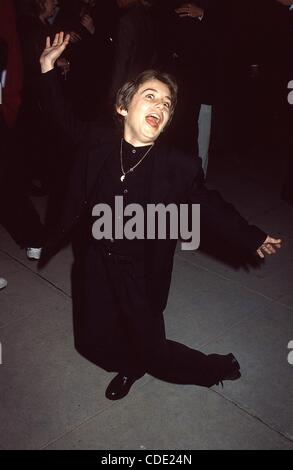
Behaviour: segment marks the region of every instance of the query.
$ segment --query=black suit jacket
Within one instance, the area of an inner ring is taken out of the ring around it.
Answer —
[[[227,242],[240,247],[250,253],[255,252],[265,240],[266,234],[256,227],[248,224],[231,205],[224,201],[218,192],[207,190],[204,183],[204,178],[200,159],[159,142],[153,148],[154,166],[150,183],[148,203],[157,204],[201,204],[201,211],[202,223],[213,233]],[[102,166],[115,147],[119,149],[119,136],[95,122],[85,123],[78,121],[68,108],[63,98],[55,74],[55,70],[43,75],[43,107],[64,129],[78,147],[77,155],[70,176],[65,200],[57,229],[52,232],[43,256],[52,248],[56,247],[72,230],[82,218],[95,186]],[[176,240],[148,240],[146,244],[146,279],[150,302],[154,309],[163,311],[166,306],[171,279]]]
[[[135,4],[127,9],[121,16],[118,26],[118,31],[115,48],[112,83],[111,82],[110,94],[113,101],[119,88],[129,80],[133,80],[140,73],[146,70],[154,68],[157,64],[157,46],[158,42],[156,22],[151,9],[141,4]]]
[[[265,73],[271,81],[271,92],[280,91],[286,99],[286,93],[288,81],[293,79],[293,59],[292,55],[293,33],[293,10],[289,10],[289,6],[282,5],[275,0],[262,0],[258,5],[258,10],[255,6],[255,27],[257,31],[257,43],[255,49],[258,54],[255,61],[263,66]]]
[[[188,101],[193,103],[193,107],[198,104],[215,104],[219,95],[218,85],[219,77],[221,73],[221,63],[222,47],[220,46],[225,30],[222,19],[218,14],[217,5],[217,0],[201,1],[194,3],[204,8],[204,15],[202,20],[188,17],[180,17],[175,11],[178,7],[187,2],[174,0],[176,1],[166,1],[165,5],[157,12],[160,19],[160,41],[161,47],[160,51],[161,59],[165,66],[166,70],[171,72],[176,78],[180,85],[179,90],[183,87],[188,90]]]

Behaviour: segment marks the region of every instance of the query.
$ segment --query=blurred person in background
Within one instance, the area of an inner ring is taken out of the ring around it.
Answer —
[[[259,0],[254,7],[254,14],[255,42],[254,49],[258,54],[255,62],[258,67],[262,89],[262,117],[255,126],[258,132],[262,137],[265,154],[266,163],[269,157],[274,162],[277,154],[278,156],[277,167],[284,172],[284,182],[282,192],[282,198],[289,203],[293,204],[293,135],[292,131],[293,121],[293,113],[288,101],[288,84],[293,78],[293,56],[292,52],[293,38],[293,0]]]
[[[172,138],[174,142],[187,150],[194,152],[202,158],[204,173],[207,173],[211,132],[212,114],[212,106],[216,99],[218,83],[217,74],[218,57],[216,57],[217,33],[221,27],[221,23],[215,11],[215,2],[211,0],[202,0],[186,2],[178,0],[173,0],[161,4],[161,23],[164,19],[163,28],[164,39],[166,46],[164,63],[167,58],[166,67],[175,77],[179,85],[178,110],[171,127]]]
[[[40,258],[43,239],[43,228],[38,215],[32,203],[25,193],[23,177],[24,171],[23,160],[23,149],[15,128],[21,103],[22,79],[22,66],[18,34],[17,34],[14,4],[13,0],[0,0],[0,58],[2,82],[2,99],[0,103],[0,222],[6,229],[20,247],[25,248],[29,259],[36,260]],[[5,77],[3,81],[3,70]]]
[[[18,122],[19,131],[25,148],[25,166],[28,192],[33,195],[40,196],[48,194],[55,184],[56,179],[61,172],[65,156],[63,140],[56,138],[57,130],[52,126],[48,129],[46,118],[42,112],[40,102],[40,83],[39,58],[43,43],[48,35],[54,36],[55,32],[54,25],[50,24],[49,20],[56,12],[58,5],[58,0],[30,0],[19,6],[18,23],[19,27],[21,48],[24,70],[23,99]],[[70,68],[67,57],[61,57],[58,62],[59,76],[61,81]],[[48,145],[44,150],[43,145],[44,139],[48,138],[48,131],[55,142],[54,146]]]
[[[145,70],[155,68],[158,64],[158,54],[157,50],[158,40],[158,25],[152,10],[153,1],[149,0],[117,0],[117,4],[121,11],[120,19],[118,24],[113,68],[113,72],[110,90],[110,95],[113,103],[115,102],[116,94],[123,84],[132,79]]]

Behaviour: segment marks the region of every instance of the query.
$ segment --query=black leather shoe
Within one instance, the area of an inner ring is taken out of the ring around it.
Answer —
[[[234,355],[231,353],[227,355],[227,358],[229,358],[231,365],[231,366],[234,370],[238,370],[238,371],[240,370],[240,366]]]
[[[210,355],[211,358],[219,362],[219,375],[217,380],[215,384],[217,385],[221,384],[223,388],[223,381],[229,380],[231,381],[238,380],[241,376],[240,370],[240,366],[234,355],[232,353],[222,356],[215,354]]]
[[[129,377],[122,374],[118,374],[110,383],[106,390],[105,395],[107,399],[112,400],[119,400],[125,397],[128,393],[131,387],[134,383],[136,381],[140,378],[142,377],[142,375],[133,377],[134,376],[129,376]]]
[[[240,366],[234,355],[231,353],[226,356],[230,363],[227,368],[226,372],[224,372],[221,378],[217,384],[217,385],[221,384],[223,389],[223,381],[229,380],[230,381],[238,380],[241,376],[240,370]]]

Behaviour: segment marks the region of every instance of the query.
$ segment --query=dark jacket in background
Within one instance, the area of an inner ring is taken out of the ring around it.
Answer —
[[[222,54],[224,49],[221,45],[224,40],[225,25],[223,21],[224,16],[224,8],[218,13],[218,2],[213,0],[207,0],[195,3],[204,9],[204,15],[202,19],[187,17],[181,17],[174,11],[185,2],[176,0],[161,2],[157,9],[160,20],[160,59],[165,70],[170,73],[176,78],[179,87],[178,104],[175,116],[168,133],[172,142],[190,152],[197,153],[198,139],[198,118],[202,104],[215,104],[222,89]]]
[[[4,47],[6,51],[4,59],[6,63],[7,75],[7,83],[3,93],[3,104],[1,104],[1,113],[4,118],[6,126],[13,127],[15,124],[21,102],[22,80],[22,65],[19,42],[16,26],[16,22],[14,4],[12,0],[1,0],[0,5],[0,37],[3,41],[2,45],[4,54]]]
[[[257,11],[258,22],[257,26],[259,49],[259,62],[263,68],[263,72],[267,77],[271,95],[274,95],[286,105],[288,95],[287,88],[288,82],[293,79],[293,11],[287,6],[280,4],[275,0],[266,0],[266,2],[262,2],[263,8]]]
[[[6,69],[7,63],[7,45],[5,40],[1,37],[0,38],[0,75]]]
[[[176,13],[174,19],[174,30],[173,39],[176,41],[174,45],[174,52],[178,55],[177,64],[177,69],[186,74],[185,80],[190,80],[190,85],[193,92],[192,94],[194,101],[200,104],[212,104],[216,100],[214,95],[217,85],[216,81],[217,73],[217,58],[215,52],[216,31],[212,19],[212,9],[208,4],[205,8],[205,12],[202,20],[191,18],[180,18]]]
[[[84,11],[82,2],[78,1],[64,0],[60,3],[61,8],[54,24],[55,30],[73,31],[80,35],[81,40],[68,46],[64,54],[70,62],[70,71],[68,74],[65,88],[69,98],[72,102],[75,110],[81,119],[88,120],[96,119],[99,113],[104,114],[106,108],[109,107],[109,89],[112,77],[115,39],[119,14],[118,7],[115,0],[108,0],[102,3],[98,2],[89,9],[88,13],[93,20],[95,27],[95,33],[91,34],[81,23],[81,16]]]
[[[113,75],[110,94],[113,100],[119,88],[129,80],[134,79],[137,75],[145,70],[156,67],[158,58],[157,53],[158,35],[156,21],[152,13],[152,9],[139,3],[128,8],[122,15],[118,25],[118,31],[116,43],[116,49],[114,58]]]

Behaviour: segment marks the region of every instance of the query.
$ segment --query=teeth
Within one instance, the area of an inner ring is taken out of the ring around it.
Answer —
[[[151,117],[153,117],[158,121],[160,121],[160,117],[158,115],[154,114],[150,114]]]

